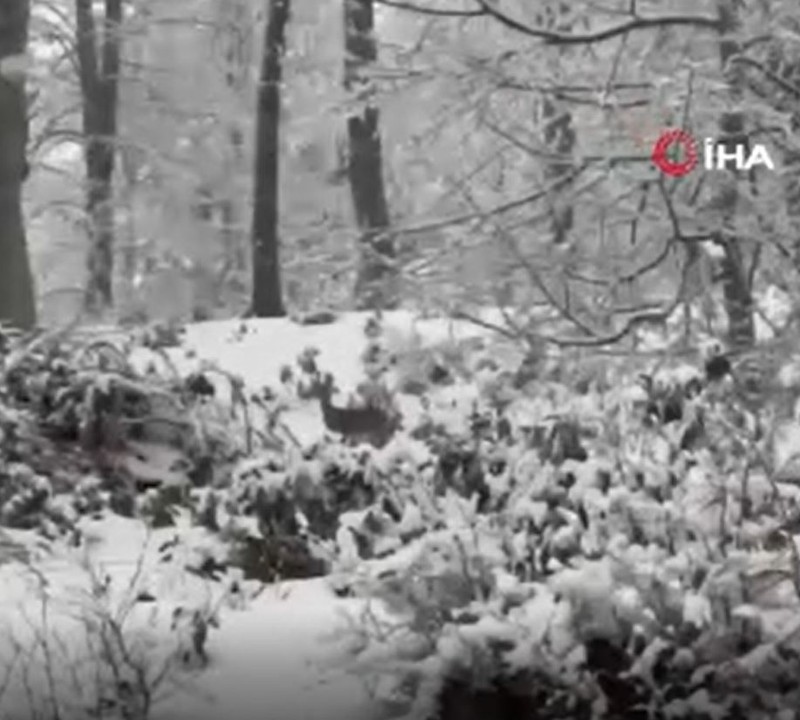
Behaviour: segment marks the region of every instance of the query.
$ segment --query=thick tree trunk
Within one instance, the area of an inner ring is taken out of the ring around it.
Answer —
[[[732,347],[746,349],[755,343],[754,307],[750,279],[751,274],[746,263],[744,242],[732,231],[737,211],[739,190],[737,185],[743,179],[734,168],[721,182],[718,195],[718,205],[722,210],[722,225],[718,242],[724,253],[721,269],[723,292],[728,323],[728,342]],[[734,104],[742,104],[742,81],[740,69],[729,64],[729,60],[741,52],[740,44],[733,37],[739,26],[736,0],[718,0],[718,11],[722,28],[720,43],[720,61],[727,78],[730,97]],[[744,111],[736,110],[722,115],[719,122],[720,142],[731,153],[737,144],[747,144]]]
[[[258,96],[256,139],[256,155],[254,175],[254,205],[251,235],[253,267],[252,314],[258,317],[279,317],[285,315],[281,289],[280,246],[278,229],[279,209],[279,151],[282,65],[285,48],[285,31],[290,13],[290,0],[267,0],[268,6],[267,22],[264,37]]]
[[[88,275],[85,299],[85,308],[94,315],[113,306],[114,234],[113,180],[116,153],[117,123],[122,11],[122,0],[105,0],[102,42],[98,44],[98,34],[92,11],[92,0],[76,0],[77,34],[77,46],[83,107],[83,131],[85,139],[85,157],[87,190],[86,207],[90,233],[90,244],[88,256]]]
[[[27,329],[35,325],[36,319],[33,283],[26,241],[22,207],[22,185],[27,174],[26,150],[28,133],[27,104],[25,91],[23,58],[26,51],[29,14],[29,0],[1,0],[0,5],[0,315],[0,320]]]
[[[371,102],[369,83],[362,74],[365,68],[377,60],[377,47],[374,35],[374,0],[344,0],[345,54],[345,87],[348,92],[360,94],[364,105],[359,112],[352,113],[348,119],[349,158],[348,175],[356,221],[360,231],[360,259],[355,290],[357,307],[364,309],[391,309],[399,304],[394,240],[388,231],[390,222],[384,179],[379,117],[379,110]]]
[[[571,113],[549,98],[545,98],[543,106],[544,132],[544,139],[549,151],[562,159],[548,161],[545,167],[544,174],[548,184],[553,185],[574,169],[572,155],[574,151],[576,136],[572,123]],[[552,240],[554,244],[561,245],[566,242],[574,224],[574,212],[570,202],[564,202],[560,196],[569,189],[563,187],[553,193],[551,200],[552,213],[551,226]]]

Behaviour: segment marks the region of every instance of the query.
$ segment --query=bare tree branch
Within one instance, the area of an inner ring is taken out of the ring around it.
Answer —
[[[479,9],[465,10],[445,9],[431,8],[400,0],[376,0],[377,3],[392,8],[412,11],[417,13],[431,16],[448,17],[480,17],[486,14],[483,10]]]
[[[485,14],[495,19],[508,28],[537,39],[543,40],[546,44],[561,45],[588,44],[607,40],[636,31],[662,27],[689,26],[720,30],[720,23],[719,19],[701,16],[679,15],[646,18],[635,16],[627,21],[599,31],[581,34],[563,33],[536,28],[514,18],[501,10],[489,0],[476,0]]]
[[[491,17],[510,29],[553,45],[591,44],[604,41],[636,31],[665,27],[685,26],[712,29],[719,32],[721,28],[719,19],[702,16],[682,15],[669,15],[647,18],[634,15],[627,21],[602,30],[583,34],[562,33],[534,27],[523,22],[500,10],[492,0],[475,0],[480,7],[472,10],[433,8],[402,0],[377,0],[381,5],[423,14],[444,17],[464,17],[468,18]]]
[[[751,58],[741,55],[730,58],[730,62],[745,65],[756,69],[772,82],[789,94],[796,98],[800,98],[800,87],[797,86],[785,80],[767,68],[761,63]]]

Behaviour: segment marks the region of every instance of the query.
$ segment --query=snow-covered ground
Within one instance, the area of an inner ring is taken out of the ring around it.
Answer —
[[[209,665],[180,677],[170,678],[161,689],[152,717],[173,720],[230,717],[257,720],[287,720],[291,718],[356,720],[379,717],[379,708],[370,701],[358,679],[346,675],[335,667],[341,648],[329,637],[342,624],[342,613],[357,610],[357,601],[337,599],[323,580],[284,583],[263,589],[255,598],[228,596],[226,586],[181,571],[205,547],[213,550],[213,541],[200,530],[182,526],[147,533],[139,522],[111,516],[101,521],[86,521],[82,528],[90,545],[89,568],[82,557],[65,549],[25,566],[12,562],[0,566],[3,591],[0,601],[0,647],[14,655],[17,647],[35,646],[39,651],[26,661],[18,660],[16,676],[1,698],[2,718],[30,718],[28,683],[35,699],[51,694],[51,681],[58,686],[55,694],[68,706],[77,685],[91,686],[94,656],[84,645],[95,633],[87,628],[87,618],[105,613],[118,617],[130,608],[123,626],[131,642],[152,643],[148,653],[154,673],[177,647],[182,647],[180,634],[170,629],[173,609],[180,606],[216,611],[220,627],[212,628],[208,643]],[[183,536],[169,563],[160,562],[159,546]],[[107,584],[107,596],[99,598],[92,591],[92,577]],[[144,591],[156,602],[125,605]],[[47,665],[45,651],[49,653],[54,680],[35,668]],[[171,687],[172,680],[179,680],[182,687]]]
[[[57,697],[64,706],[97,683],[93,675],[99,665],[100,649],[86,645],[118,622],[152,661],[149,669],[156,673],[170,654],[191,646],[191,623],[173,618],[176,607],[218,620],[218,627],[211,627],[207,643],[208,664],[163,680],[154,699],[151,720],[215,720],[228,717],[244,720],[376,720],[386,716],[382,705],[369,694],[362,679],[344,672],[344,647],[331,637],[346,621],[344,616],[361,611],[362,601],[337,598],[325,580],[299,581],[262,588],[242,585],[243,593],[231,594],[230,577],[218,583],[184,571],[187,565],[196,566],[202,555],[214,555],[219,548],[217,539],[187,522],[148,534],[141,522],[111,515],[98,519],[83,519],[81,529],[87,541],[78,550],[60,543],[43,552],[26,532],[0,531],[0,720],[76,718],[81,714],[56,714],[48,706],[35,713],[30,700]],[[211,361],[225,371],[240,376],[252,392],[266,385],[276,387],[282,366],[294,366],[299,355],[310,345],[318,349],[318,368],[333,373],[341,390],[352,390],[362,379],[365,314],[353,313],[329,325],[301,326],[289,320],[209,322],[188,327],[184,347],[168,353],[181,373],[188,373]],[[391,313],[384,321],[384,340],[391,348],[414,347],[487,335],[485,331],[468,324],[444,320],[417,320],[409,313]],[[318,438],[323,429],[318,405],[312,401],[293,403],[283,419],[302,443]],[[154,361],[154,354],[142,351],[141,366]],[[404,414],[412,414],[414,398],[405,398]],[[132,603],[144,593],[152,601]]]
[[[161,686],[152,715],[157,720],[200,720],[234,717],[238,720],[358,720],[382,717],[379,703],[371,699],[361,681],[340,669],[342,649],[331,637],[349,612],[358,612],[360,601],[336,598],[323,579],[271,585],[255,597],[235,600],[227,596],[225,586],[182,571],[204,548],[213,555],[215,541],[201,529],[182,526],[147,533],[142,523],[112,515],[82,522],[86,550],[58,546],[42,551],[27,533],[7,531],[0,545],[0,714],[3,720],[26,720],[36,716],[30,702],[55,695],[67,707],[79,687],[91,687],[99,651],[85,646],[104,614],[119,619],[131,637],[148,644],[154,673],[169,653],[186,644],[172,627],[172,611],[179,606],[216,612],[220,625],[209,630],[207,666],[180,677],[181,687]],[[288,320],[211,322],[188,327],[185,347],[169,353],[181,372],[189,372],[208,360],[243,378],[250,390],[276,385],[281,366],[292,365],[307,346],[319,348],[318,366],[334,374],[342,390],[353,388],[362,378],[360,354],[366,342],[363,330],[367,315],[351,314],[330,325],[300,326]],[[441,320],[416,321],[410,314],[397,313],[386,319],[384,336],[390,345],[427,344],[486,334],[467,324]],[[323,430],[316,404],[293,408],[285,419],[297,436],[310,441]],[[180,536],[166,563],[158,548]],[[156,602],[131,603],[143,591]],[[23,553],[9,549],[28,546],[28,560],[15,559]],[[142,363],[153,361],[152,355],[142,354]],[[18,651],[33,648],[28,656]]]
[[[242,378],[249,389],[256,392],[265,386],[276,389],[282,366],[296,367],[296,360],[309,346],[319,351],[316,361],[320,371],[333,373],[338,390],[344,395],[351,393],[364,378],[361,356],[367,341],[363,330],[370,313],[347,313],[331,324],[304,326],[287,319],[277,319],[265,321],[216,321],[187,326],[184,348],[169,354],[180,372],[188,373],[201,368],[207,362],[214,362],[227,372]],[[383,341],[390,351],[415,347],[427,347],[489,336],[491,332],[469,323],[441,318],[419,319],[409,312],[397,311],[387,315],[383,322]],[[292,403],[281,418],[303,444],[310,444],[319,438],[323,429],[321,416],[315,403]],[[420,411],[418,398],[399,396],[398,402],[404,417],[412,424]],[[141,370],[154,360],[151,353],[144,351],[132,357]],[[473,387],[455,387],[454,392],[459,402],[469,402]],[[230,391],[226,379],[211,374],[210,378],[217,386],[223,398]],[[503,322],[499,313],[488,312],[485,319],[499,324]]]

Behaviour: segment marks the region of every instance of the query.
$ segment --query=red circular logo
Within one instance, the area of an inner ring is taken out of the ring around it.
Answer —
[[[687,131],[674,129],[664,132],[655,143],[652,153],[652,162],[665,174],[675,177],[679,177],[687,174],[697,165],[698,161],[697,145],[693,137]],[[682,160],[676,160],[670,157],[670,150],[673,148],[681,150]]]

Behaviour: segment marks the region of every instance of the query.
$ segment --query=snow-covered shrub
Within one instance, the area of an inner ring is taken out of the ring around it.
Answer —
[[[208,484],[215,481],[215,472],[223,476],[235,458],[248,450],[244,422],[223,412],[214,399],[214,388],[201,372],[182,379],[166,357],[164,372],[151,367],[137,371],[130,358],[143,347],[130,339],[115,342],[59,333],[34,337],[23,335],[7,341],[0,381],[0,452],[5,463],[0,491],[0,524],[27,529],[46,525],[68,530],[76,516],[97,513],[106,508],[130,517],[141,510],[154,512],[152,501],[138,502],[136,496],[150,488]]]
[[[160,704],[180,688],[193,685],[193,675],[210,661],[206,640],[219,624],[219,613],[230,595],[230,583],[211,582],[199,570],[188,575],[182,566],[187,550],[176,541],[155,555],[144,549],[131,574],[112,571],[100,562],[82,561],[70,552],[59,557],[69,579],[65,587],[61,578],[46,575],[38,559],[27,559],[27,571],[14,576],[16,583],[24,582],[25,588],[6,587],[13,598],[25,591],[19,607],[7,607],[0,621],[0,637],[4,650],[0,670],[4,681],[0,689],[0,702],[5,720],[26,720],[36,717],[55,717],[70,720],[101,718],[108,720],[147,720],[158,716]]]
[[[424,438],[433,461],[405,467],[416,493],[401,495],[405,515],[414,515],[419,532],[377,558],[366,555],[340,532],[337,585],[348,575],[351,593],[373,598],[382,610],[363,617],[355,662],[358,671],[376,677],[381,695],[393,709],[411,719],[447,720],[474,717],[476,707],[512,718],[740,717],[742,712],[766,719],[796,707],[799,683],[789,678],[800,669],[797,615],[800,598],[797,542],[790,529],[799,517],[791,483],[776,481],[770,444],[777,406],[767,399],[759,408],[728,379],[706,379],[695,369],[676,380],[677,372],[591,383],[573,391],[563,383],[544,383],[510,399],[501,415],[467,423],[472,432],[452,437],[444,430]],[[343,529],[352,530],[352,521],[343,517]],[[499,421],[512,416],[509,428]]]

